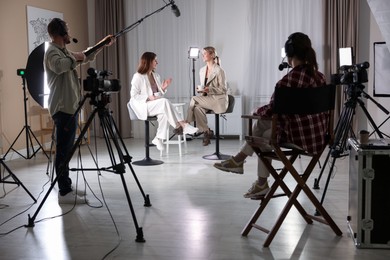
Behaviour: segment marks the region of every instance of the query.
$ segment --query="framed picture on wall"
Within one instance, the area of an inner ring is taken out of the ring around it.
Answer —
[[[63,13],[56,12],[44,9],[34,7],[30,6],[27,6],[27,23],[28,33],[29,49],[29,53],[30,53],[43,42],[50,41],[50,38],[47,32],[47,26],[53,18],[58,18],[63,19]]]
[[[390,97],[390,53],[387,44],[384,42],[374,42],[374,66],[373,89],[373,95],[379,97]]]

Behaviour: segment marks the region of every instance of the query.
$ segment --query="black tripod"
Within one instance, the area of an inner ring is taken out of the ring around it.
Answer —
[[[370,97],[367,93],[363,91],[364,86],[361,84],[350,84],[347,88],[347,92],[348,98],[344,105],[344,106],[334,132],[334,139],[333,143],[329,147],[329,151],[325,160],[324,165],[326,165],[331,155],[332,156],[332,160],[329,172],[327,178],[323,194],[322,193],[321,204],[322,204],[325,198],[325,197],[332,172],[337,158],[345,156],[346,146],[347,139],[350,132],[350,136],[354,136],[352,129],[352,122],[356,107],[357,103],[360,106],[370,123],[374,130],[380,138],[384,137],[368,112],[363,101],[362,102],[361,96],[362,96],[371,100],[380,108],[386,113],[390,113],[386,109]],[[313,189],[319,189],[319,182],[321,178],[324,171],[325,167],[322,167],[319,177],[315,179]],[[320,214],[317,211],[316,215]]]
[[[4,167],[5,171],[6,169],[8,173],[8,175],[0,178],[0,183],[2,183],[15,184],[19,186],[22,186],[23,188],[29,195],[34,201],[34,204],[37,200],[34,197],[23,184],[14,174],[11,170],[5,163],[3,158],[0,158],[0,165]],[[12,181],[6,181],[6,180],[11,177],[14,180]]]
[[[106,106],[110,101],[110,96],[106,93],[92,93],[84,96],[79,107],[74,116],[76,116],[88,97],[91,99],[90,103],[95,107],[78,137],[70,152],[63,163],[63,165],[68,165],[74,153],[82,141],[88,129],[94,118],[96,113],[98,114],[104,137],[106,143],[112,166],[106,168],[94,169],[82,169],[85,170],[95,170],[112,172],[120,175],[123,186],[128,203],[136,230],[137,235],[135,242],[145,242],[143,235],[142,227],[139,227],[124,176],[125,170],[125,163],[127,163],[140,190],[144,198],[144,206],[148,207],[151,206],[149,196],[145,194],[132,167],[131,162],[132,157],[130,156],[120,135],[117,127],[109,111]],[[60,165],[57,175],[36,211],[32,217],[29,216],[27,227],[34,227],[34,222],[39,212],[57,181],[59,176],[64,172],[64,167]]]
[[[30,126],[28,125],[27,114],[27,105],[26,103],[28,99],[26,93],[26,87],[25,83],[26,83],[25,77],[26,76],[22,75],[22,80],[24,99],[24,114],[25,124],[24,126],[8,150],[4,155],[3,157],[4,159],[11,149],[25,159],[30,159],[35,156],[36,153],[41,149],[45,154],[48,159],[48,156],[40,143],[37,138],[32,131]],[[26,143],[27,155],[25,156],[23,155],[13,148],[14,145],[23,132],[24,131],[25,131]],[[35,149],[33,145],[33,137],[39,146],[35,151]],[[32,154],[30,154],[30,149],[32,150]]]

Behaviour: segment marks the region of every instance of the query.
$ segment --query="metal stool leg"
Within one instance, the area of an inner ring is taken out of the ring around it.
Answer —
[[[150,136],[149,133],[149,120],[145,120],[145,158],[141,160],[137,161],[135,161],[131,164],[142,166],[150,166],[163,164],[163,161],[157,160],[150,158],[149,153],[149,147],[152,146],[149,141]]]

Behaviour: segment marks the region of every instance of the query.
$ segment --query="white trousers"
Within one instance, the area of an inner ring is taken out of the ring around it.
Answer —
[[[159,99],[147,102],[148,116],[157,116],[158,125],[157,130],[156,137],[163,140],[166,139],[166,133],[170,125],[175,128],[178,126],[178,122],[183,120],[183,119],[176,109],[167,98],[160,98]]]
[[[271,130],[272,121],[270,120],[255,120],[252,127],[252,132],[253,136],[265,137],[266,138],[271,138]],[[267,178],[268,178],[270,174],[264,164],[258,156],[258,162],[257,173],[258,177]],[[247,155],[248,156],[252,156],[254,152],[254,151],[251,146],[246,143],[248,142],[245,142],[242,147],[240,151]],[[264,146],[259,148],[263,151],[270,151],[271,147],[268,145],[264,145]]]

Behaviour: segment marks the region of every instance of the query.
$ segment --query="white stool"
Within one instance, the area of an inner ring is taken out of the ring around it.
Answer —
[[[162,142],[165,144],[166,144],[166,152],[168,155],[169,151],[169,145],[172,144],[177,144],[179,149],[179,155],[182,156],[182,149],[181,144],[184,143],[185,149],[187,146],[186,139],[185,135],[177,135],[178,139],[176,140],[170,140],[170,135],[169,137],[170,129],[169,127],[167,130],[166,137],[166,141]],[[172,104],[180,115],[181,115],[182,118],[184,118],[184,106],[187,104],[185,103],[172,103]],[[162,151],[160,154],[162,155]]]

